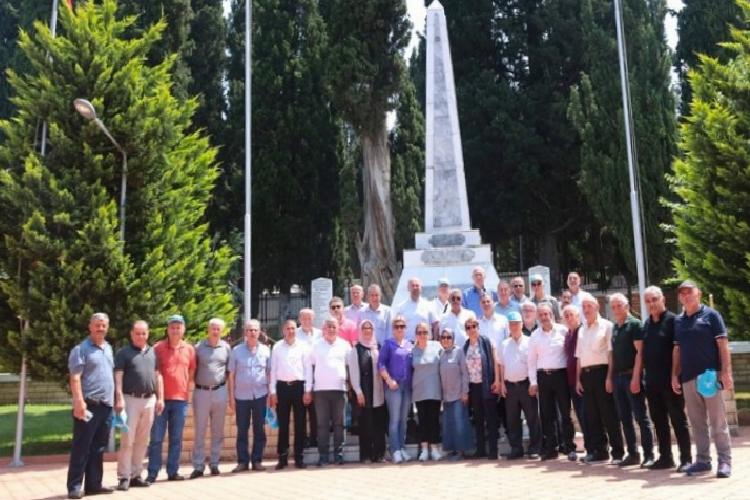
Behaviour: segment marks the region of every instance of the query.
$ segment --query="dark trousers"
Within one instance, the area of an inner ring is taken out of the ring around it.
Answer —
[[[498,424],[498,428],[504,428],[507,436],[508,432],[508,427],[505,398],[501,396],[498,400],[497,405]]]
[[[107,446],[110,432],[110,420],[112,413],[112,407],[87,401],[87,406],[93,417],[87,422],[73,417],[73,438],[70,455],[67,482],[68,491],[80,489],[85,479],[84,491],[94,491],[102,487],[103,469],[103,454]]]
[[[267,396],[263,396],[253,400],[235,400],[236,406],[236,416],[237,434],[236,447],[238,464],[248,465],[250,463],[258,463],[262,461],[263,453],[266,442],[266,436],[264,428]],[[248,431],[252,420],[253,438],[252,454],[248,452],[249,438]]]
[[[671,438],[669,423],[670,421],[676,437],[680,453],[680,463],[692,463],[691,445],[684,400],[683,396],[674,393],[668,382],[664,385],[652,387],[646,384],[646,394],[649,410],[654,424],[659,450],[660,458],[672,459]]]
[[[584,448],[588,450],[589,449],[588,436],[588,431],[585,413],[585,407],[583,397],[576,392],[576,387],[574,386],[569,387],[571,396],[571,402],[583,436],[584,444]]]
[[[303,455],[305,435],[305,406],[303,402],[304,388],[304,381],[297,381],[290,383],[280,381],[276,383],[277,405],[277,415],[279,428],[278,435],[278,449],[279,461],[286,463],[288,459],[290,420],[290,414],[293,410],[294,418],[294,461],[300,465],[303,461]]]
[[[647,413],[645,396],[642,384],[640,393],[633,394],[630,389],[632,374],[618,374],[614,376],[614,392],[618,417],[622,426],[628,453],[635,455],[638,451],[635,429],[633,421],[634,417],[639,426],[642,447],[645,457],[653,457],[653,434],[651,428],[651,423]]]
[[[329,450],[330,430],[333,426],[334,455],[336,459],[343,454],[344,432],[345,391],[323,390],[314,392],[314,403],[316,407],[318,429],[317,430],[319,458],[321,462],[329,462]]]
[[[585,415],[589,434],[587,452],[606,454],[608,445],[611,446],[611,452],[612,458],[619,459],[624,455],[623,441],[617,416],[614,398],[611,393],[606,392],[605,385],[607,374],[607,365],[598,365],[582,368],[580,377],[584,392]]]
[[[497,456],[497,447],[498,435],[496,398],[485,398],[482,384],[469,383],[469,400],[472,411],[472,416],[475,433],[476,450],[478,455],[483,455],[487,453],[491,456]]]
[[[504,399],[506,411],[508,440],[511,448],[511,454],[518,454],[523,453],[522,431],[521,410],[529,428],[529,443],[527,453],[532,454],[538,454],[540,450],[541,440],[540,424],[538,412],[538,399],[529,395],[529,379],[519,382],[504,381],[507,393]]]
[[[416,402],[418,420],[417,427],[419,437],[418,438],[420,443],[436,444],[440,443],[440,411],[441,401],[437,400],[423,400]]]
[[[305,436],[308,441],[309,439],[309,444],[313,444],[317,445],[317,416],[315,408],[315,404],[311,404],[305,407],[306,422],[305,425]]]
[[[358,417],[359,439],[359,447],[360,461],[365,460],[369,460],[378,461],[382,460],[385,454],[385,436],[387,424],[387,416],[385,403],[376,408],[360,407]]]
[[[538,388],[538,393],[541,415],[541,419],[544,438],[544,453],[553,453],[559,449],[564,453],[568,453],[576,449],[573,441],[574,433],[570,412],[570,396],[567,378],[566,369],[546,371],[542,370],[537,370]],[[556,429],[556,421],[559,415],[561,421],[559,437]]]

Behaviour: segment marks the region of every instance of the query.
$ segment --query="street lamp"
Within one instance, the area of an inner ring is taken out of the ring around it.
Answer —
[[[98,118],[95,109],[89,100],[78,98],[73,101],[74,107],[79,114],[87,120],[94,122],[97,126],[109,139],[115,147],[122,155],[121,189],[120,204],[120,239],[124,244],[125,238],[125,217],[126,195],[127,167],[127,153],[113,137],[102,121]]]

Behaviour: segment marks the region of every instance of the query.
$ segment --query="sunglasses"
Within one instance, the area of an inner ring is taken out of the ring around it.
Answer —
[[[522,288],[525,286],[522,284],[515,284],[514,283],[513,288]]]
[[[471,325],[466,325],[465,328],[467,330],[474,330],[478,328],[478,325],[473,324]]]
[[[331,309],[340,309],[343,307],[339,304],[335,305],[331,305],[330,308]]]
[[[428,333],[427,331],[417,331],[416,334],[421,336],[425,336],[429,334]]]
[[[533,283],[532,284],[533,287],[541,286],[543,284],[540,282],[535,282]]]
[[[399,329],[405,329],[406,327],[406,325],[404,324],[397,324],[392,326],[394,327],[392,328]]]
[[[452,297],[449,299],[453,302],[459,302],[463,299],[460,297]]]
[[[453,336],[446,335],[442,335],[438,338],[440,338],[440,340],[452,340],[453,338]]]

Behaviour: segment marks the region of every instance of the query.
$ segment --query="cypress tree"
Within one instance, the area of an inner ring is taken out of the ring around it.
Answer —
[[[737,338],[747,338],[746,319],[750,301],[750,181],[750,99],[747,93],[748,68],[750,64],[750,30],[743,27],[731,29],[731,42],[721,44],[723,49],[731,56],[726,64],[717,57],[703,55],[688,75],[693,92],[690,104],[691,114],[681,123],[679,148],[682,155],[675,161],[671,186],[678,199],[671,206],[674,218],[674,231],[679,257],[673,261],[679,275],[692,278],[702,285],[705,294],[714,293],[717,305]],[[742,10],[744,27],[750,22],[750,2],[742,0],[738,2]]]
[[[65,377],[67,351],[84,337],[89,314],[99,309],[111,316],[111,341],[125,340],[131,320],[145,318],[155,329],[164,325],[169,313],[180,312],[188,319],[188,337],[202,336],[209,317],[219,316],[231,321],[235,312],[225,282],[232,258],[226,248],[212,244],[202,217],[217,175],[215,151],[201,133],[186,133],[197,104],[195,100],[179,101],[170,93],[173,56],[152,67],[143,63],[166,26],[160,22],[131,38],[134,17],[118,19],[115,0],[104,0],[100,5],[92,2],[77,6],[75,14],[62,7],[58,37],[53,40],[46,25],[36,22],[33,34],[21,33],[20,45],[33,70],[23,75],[9,72],[18,111],[12,120],[0,121],[6,141],[0,148],[0,230],[5,237],[0,242],[0,297],[12,314],[29,320],[29,328],[21,334],[18,327],[2,332],[2,361],[18,359],[19,352],[26,352],[33,375],[60,380]],[[78,97],[89,98],[114,137],[128,153],[126,233],[124,242],[119,241],[119,216],[117,205],[120,193],[121,157],[94,123],[85,121],[74,109],[71,102]],[[48,121],[50,132],[48,155],[42,158],[33,147],[35,122],[40,118]]]

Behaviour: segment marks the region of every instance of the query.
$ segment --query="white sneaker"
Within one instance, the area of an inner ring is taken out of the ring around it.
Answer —
[[[421,462],[425,462],[429,460],[429,452],[427,448],[423,448],[419,455],[418,460]]]
[[[405,449],[401,449],[400,452],[403,459],[403,461],[408,461],[412,460],[412,458],[407,452]]]
[[[432,447],[430,451],[430,459],[436,461],[440,461],[443,457],[443,456],[440,450],[436,447]]]
[[[397,464],[403,462],[404,460],[402,453],[399,449],[393,453],[392,460],[394,461],[392,462]]]

